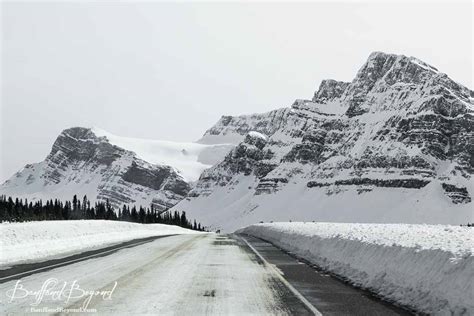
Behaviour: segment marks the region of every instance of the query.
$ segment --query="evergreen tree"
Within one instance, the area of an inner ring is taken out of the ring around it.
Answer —
[[[141,223],[145,223],[145,219],[146,213],[145,215],[145,211],[140,205],[138,217],[138,222]]]
[[[131,212],[131,221],[134,222],[138,222],[138,213],[135,206],[133,206]]]

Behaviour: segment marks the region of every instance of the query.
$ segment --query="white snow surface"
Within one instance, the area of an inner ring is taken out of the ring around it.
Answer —
[[[314,221],[337,222],[377,223],[442,224],[458,225],[474,222],[474,213],[470,204],[453,204],[443,192],[440,184],[435,181],[429,184],[422,190],[417,190],[402,188],[384,188],[376,187],[370,192],[361,195],[354,189],[339,189],[333,186],[325,188],[308,188],[304,178],[296,176],[287,184],[278,188],[276,194],[265,194],[255,195],[255,191],[258,181],[254,176],[245,176],[241,174],[236,176],[228,186],[215,186],[209,193],[205,192],[197,197],[184,199],[174,206],[173,210],[186,211],[187,215],[212,228],[228,232],[262,221],[266,222],[275,221]],[[469,192],[474,192],[473,181],[466,182]],[[308,174],[308,170],[302,169],[302,173]]]
[[[126,222],[99,220],[73,220],[69,221],[49,221],[14,223],[0,223],[0,268],[22,263],[45,261],[54,258],[62,257],[135,239],[172,234],[201,234],[199,232],[172,225],[158,224],[141,224]]]
[[[262,139],[266,141],[268,137],[263,134],[256,131],[251,131],[247,134],[250,135],[252,137],[258,138]]]
[[[474,229],[467,227],[444,225],[375,224],[291,222],[283,223],[255,224],[238,231],[264,239],[313,263],[357,285],[375,292],[385,298],[425,313],[439,315],[474,315],[474,293],[473,289],[474,271]]]
[[[202,172],[216,163],[222,160],[224,157],[235,145],[226,143],[222,144],[202,144],[190,142],[177,142],[135,138],[117,136],[94,126],[91,130],[99,137],[106,137],[111,144],[136,153],[138,157],[152,164],[167,165],[176,169],[183,177],[188,182],[192,182],[197,180]]]

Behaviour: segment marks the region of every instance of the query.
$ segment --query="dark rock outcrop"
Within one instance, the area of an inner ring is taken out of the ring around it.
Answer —
[[[446,195],[456,204],[463,203],[470,203],[472,200],[469,194],[469,193],[465,187],[458,187],[454,185],[445,183],[441,183]]]

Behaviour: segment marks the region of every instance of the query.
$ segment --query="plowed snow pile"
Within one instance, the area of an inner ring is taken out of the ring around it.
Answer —
[[[371,290],[388,299],[423,312],[435,314],[474,315],[474,259],[473,255],[474,241],[474,228],[445,225],[374,224],[322,223],[273,223],[253,225],[239,231],[268,241],[350,281],[354,284]]]
[[[110,245],[136,239],[162,235],[200,233],[195,231],[176,226],[161,224],[141,224],[125,222],[98,220],[73,220],[69,221],[50,221],[15,223],[0,223],[0,267],[21,263],[42,261],[53,258],[62,257],[76,253],[104,247]]]

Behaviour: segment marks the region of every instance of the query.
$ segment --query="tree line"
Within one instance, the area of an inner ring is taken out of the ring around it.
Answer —
[[[72,200],[63,202],[57,199],[43,200],[28,201],[27,199],[23,199],[8,197],[0,195],[0,222],[6,221],[15,222],[53,220],[66,220],[99,219],[124,221],[147,224],[152,223],[157,223],[173,225],[195,230],[204,231],[204,227],[195,221],[191,222],[186,216],[186,212],[170,211],[159,212],[152,205],[148,208],[125,205],[121,208],[117,210],[106,199],[106,202],[98,202],[91,204],[86,195],[80,200],[75,194]]]

